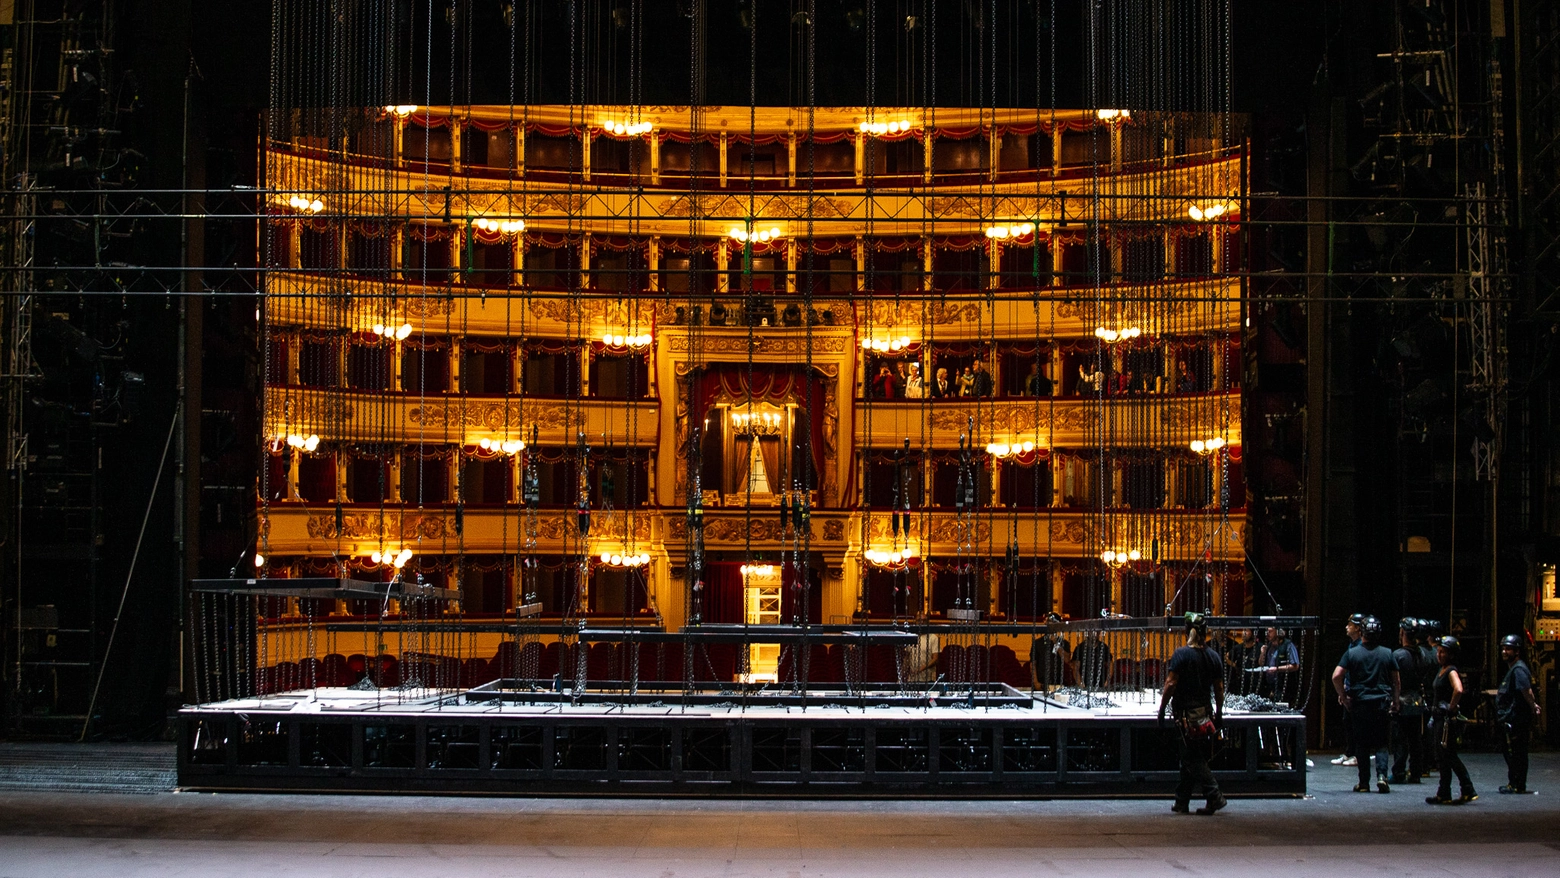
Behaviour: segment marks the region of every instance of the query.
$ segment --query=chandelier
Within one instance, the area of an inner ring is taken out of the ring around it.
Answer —
[[[479,447],[484,450],[508,456],[513,456],[525,448],[526,444],[523,440],[506,438],[502,439],[484,437],[478,442]]]
[[[753,220],[748,220],[744,226],[732,226],[727,231],[728,237],[741,243],[765,243],[783,237],[783,229],[777,225],[755,229]]]
[[[1189,444],[1190,449],[1197,454],[1205,456],[1217,453],[1221,449],[1227,444],[1226,440],[1220,436],[1207,439],[1193,439]]]
[[[1119,569],[1129,563],[1133,563],[1142,559],[1142,553],[1136,549],[1125,550],[1117,549],[1107,549],[1101,553],[1101,560],[1114,570]]]
[[[1222,203],[1216,203],[1205,206],[1201,206],[1194,204],[1188,207],[1188,215],[1195,221],[1213,221],[1228,211],[1228,207]]]
[[[600,564],[622,569],[632,569],[647,566],[651,559],[648,553],[625,554],[608,551],[602,551],[599,556]]]
[[[1143,334],[1142,329],[1136,326],[1130,326],[1120,329],[1101,326],[1097,326],[1094,331],[1094,336],[1108,344],[1112,344],[1138,338]]]
[[[601,123],[601,128],[608,133],[620,137],[637,137],[650,133],[653,129],[653,124],[649,122],[630,123],[609,119]]]
[[[782,419],[780,414],[771,412],[750,413],[746,412],[732,412],[731,417],[734,432],[738,435],[765,436],[778,436],[782,430]]]
[[[859,124],[858,129],[860,133],[872,136],[886,136],[910,132],[912,125],[911,121],[906,118],[890,122],[876,122],[864,121]]]
[[[524,230],[526,226],[524,219],[510,217],[498,218],[478,217],[472,220],[472,225],[478,229],[491,234],[512,235]]]
[[[312,434],[307,437],[297,434],[288,434],[285,438],[285,442],[288,447],[297,448],[309,453],[315,452],[321,440],[318,435]]]
[[[604,332],[601,337],[602,343],[607,347],[641,351],[652,343],[653,337],[650,333],[634,334],[622,334],[609,332]]]
[[[1022,223],[998,224],[985,228],[985,234],[987,238],[999,240],[1024,237],[1034,233],[1036,227],[1034,223],[1026,222]]]
[[[751,577],[756,578],[769,578],[775,575],[776,567],[771,564],[763,563],[761,564],[743,564],[739,569],[741,575],[745,578]]]
[[[1034,441],[1026,440],[1021,442],[1015,441],[1011,443],[1001,442],[990,442],[985,447],[986,453],[998,459],[1007,459],[1030,453],[1036,449],[1037,445]]]
[[[875,568],[892,571],[903,571],[917,564],[918,550],[914,545],[907,544],[903,548],[883,549],[868,549],[863,552],[864,559]]]

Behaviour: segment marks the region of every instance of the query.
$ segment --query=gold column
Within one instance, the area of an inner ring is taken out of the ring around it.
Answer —
[[[725,293],[729,291],[729,279],[727,274],[729,267],[730,255],[729,250],[723,240],[716,250],[716,268],[717,272],[716,285],[717,292]]]
[[[591,179],[591,149],[593,137],[591,129],[587,125],[582,132],[582,179],[588,183]]]
[[[728,154],[728,137],[727,132],[723,131],[720,133],[719,146],[719,185],[723,188],[727,186],[728,180],[728,166],[727,162]]]
[[[855,182],[858,186],[864,184],[865,164],[865,148],[866,138],[864,134],[857,133],[853,135],[854,151],[854,172]]]
[[[788,153],[788,185],[793,187],[796,186],[797,144],[795,132],[791,132],[787,135]]]
[[[925,128],[923,132],[923,182],[928,184],[932,182],[933,169],[934,133],[930,128]]]

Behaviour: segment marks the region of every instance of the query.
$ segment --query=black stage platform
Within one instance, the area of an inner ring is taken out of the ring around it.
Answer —
[[[353,791],[512,795],[995,798],[1162,796],[1171,794],[1178,777],[1174,738],[1156,723],[1157,693],[1150,690],[1074,695],[1090,707],[1069,706],[1067,692],[1041,698],[1001,685],[938,687],[937,692],[811,687],[805,696],[758,685],[698,690],[591,690],[576,695],[518,681],[505,680],[467,691],[321,689],[202,705],[180,712],[179,786],[188,790]],[[1300,796],[1306,792],[1304,715],[1297,713],[1229,713],[1214,769],[1225,792],[1239,796]]]

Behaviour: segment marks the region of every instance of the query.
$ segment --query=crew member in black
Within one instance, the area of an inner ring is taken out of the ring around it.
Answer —
[[[1508,783],[1499,788],[1499,792],[1520,794],[1529,792],[1527,786],[1529,737],[1532,726],[1540,710],[1533,691],[1531,671],[1523,659],[1524,637],[1513,633],[1502,639],[1500,654],[1509,667],[1497,693],[1497,717],[1504,733],[1504,753],[1508,768]]]
[[[1207,634],[1206,619],[1200,614],[1189,612],[1186,616],[1186,644],[1174,651],[1167,665],[1158,719],[1163,724],[1167,705],[1172,707],[1180,735],[1179,753],[1180,777],[1172,812],[1188,813],[1190,800],[1199,785],[1206,804],[1196,813],[1210,815],[1225,807],[1227,801],[1220,791],[1209,764],[1218,730],[1222,725],[1222,710],[1225,696],[1221,658],[1205,645]]]
[[[1332,764],[1344,766],[1357,766],[1357,754],[1353,738],[1353,724],[1348,715],[1347,706],[1345,712],[1343,729],[1344,735],[1344,751],[1335,759],[1331,760]],[[1361,642],[1360,628],[1366,617],[1364,613],[1354,613],[1346,620],[1345,627],[1347,641],[1346,652]],[[1347,693],[1347,680],[1345,680],[1345,693]],[[1365,756],[1368,761],[1370,754],[1366,753]]]
[[[1380,643],[1383,627],[1375,616],[1366,616],[1359,628],[1362,640],[1344,653],[1331,678],[1340,703],[1348,713],[1349,729],[1357,762],[1359,780],[1354,792],[1370,792],[1370,756],[1374,754],[1378,793],[1390,792],[1388,781],[1389,763],[1387,748],[1391,717],[1400,707],[1400,680],[1392,651]]]
[[[1440,666],[1431,687],[1432,703],[1429,734],[1437,750],[1439,773],[1439,785],[1437,794],[1426,798],[1427,804],[1463,804],[1477,800],[1477,795],[1470,777],[1458,754],[1460,730],[1458,716],[1459,703],[1463,695],[1463,685],[1455,661],[1460,644],[1455,636],[1441,637],[1437,649],[1437,658]],[[1451,798],[1451,777],[1454,772],[1459,782],[1460,796],[1456,799]]]
[[[1409,783],[1418,784],[1427,772],[1424,760],[1424,701],[1423,686],[1428,673],[1433,667],[1422,662],[1416,637],[1419,620],[1407,617],[1400,621],[1400,646],[1393,654],[1399,673],[1401,697],[1401,707],[1394,720],[1392,750],[1393,757],[1391,784]]]

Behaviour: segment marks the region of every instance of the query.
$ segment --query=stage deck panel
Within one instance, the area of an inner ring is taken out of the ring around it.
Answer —
[[[502,795],[999,798],[1168,796],[1179,779],[1174,732],[1156,723],[1156,692],[1110,692],[1110,704],[1084,709],[1037,697],[1022,706],[1009,688],[970,700],[967,690],[907,701],[904,692],[831,693],[806,703],[771,703],[727,691],[640,693],[634,700],[599,692],[581,700],[538,689],[525,697],[493,698],[491,692],[322,689],[190,707],[180,712],[179,785],[188,790],[370,792]],[[1230,713],[1214,764],[1222,789],[1235,796],[1298,796],[1306,794],[1304,716],[1297,713]]]

